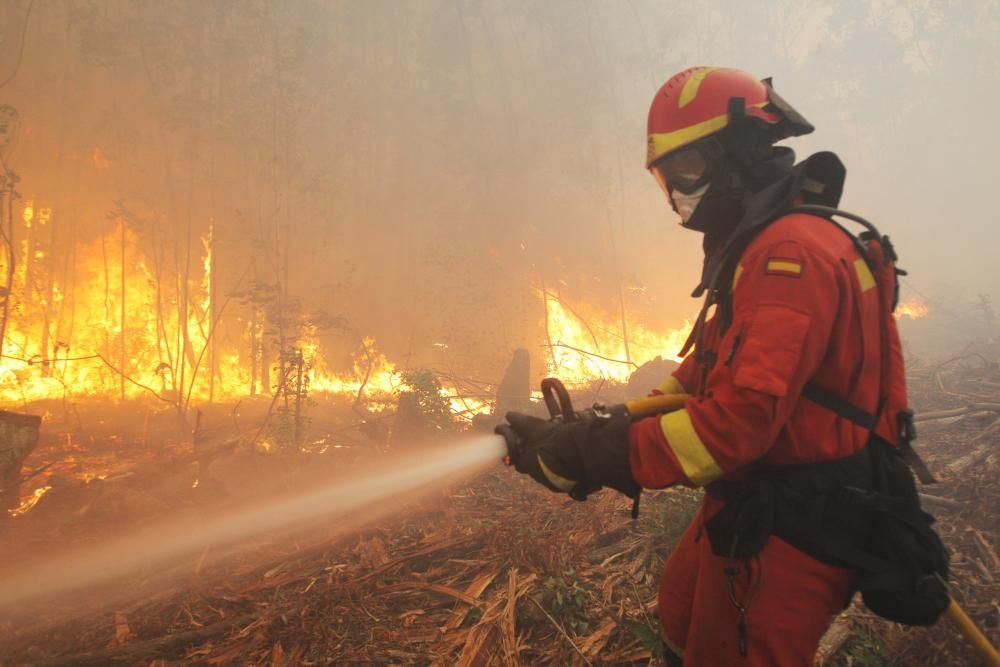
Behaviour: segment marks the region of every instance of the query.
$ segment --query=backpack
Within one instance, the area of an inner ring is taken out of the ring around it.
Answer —
[[[801,395],[870,431],[866,447],[848,457],[817,463],[782,466],[760,465],[750,469],[744,480],[719,480],[706,487],[709,494],[724,501],[724,507],[705,524],[714,553],[727,558],[745,558],[759,553],[772,533],[820,561],[857,571],[857,587],[867,608],[883,618],[908,625],[933,625],[950,604],[947,586],[949,554],[932,526],[934,518],[922,509],[911,466],[925,484],[935,481],[910,445],[915,436],[912,412],[905,406],[905,386],[895,386],[893,379],[902,375],[902,355],[892,313],[898,299],[898,275],[905,274],[895,267],[896,255],[889,240],[863,218],[827,206],[798,206],[788,211],[813,214],[831,221],[834,214],[861,223],[867,230],[857,237],[838,224],[851,237],[870,270],[878,288],[882,324],[880,328],[882,370],[877,414],[873,414],[809,382]]]

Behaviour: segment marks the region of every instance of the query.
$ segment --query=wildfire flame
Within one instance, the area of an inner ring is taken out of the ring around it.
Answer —
[[[51,211],[28,199],[22,207],[8,296],[10,309],[0,362],[0,400],[15,403],[86,396],[121,402],[154,394],[169,402],[237,399],[257,389],[270,394],[280,373],[277,362],[265,359],[265,351],[249,342],[265,336],[261,317],[238,319],[243,333],[223,337],[213,333],[225,300],[214,293],[214,238],[212,226],[200,240],[200,261],[193,261],[187,287],[144,251],[138,235],[124,215],[112,216],[114,227],[103,236],[78,247],[66,272],[48,253],[55,235],[51,227]],[[658,355],[671,354],[680,348],[691,325],[657,332],[628,321],[627,345],[620,320],[578,303],[573,309],[552,293],[545,297],[548,371],[571,385],[584,385],[599,379],[624,383],[636,367]],[[376,348],[375,339],[366,336],[353,356],[352,367],[345,371],[330,367],[315,328],[306,325],[294,343],[306,365],[310,392],[360,398],[373,410],[389,408],[404,385],[400,368]],[[455,414],[468,418],[489,409],[489,396],[465,396],[459,388],[443,380],[441,394],[450,403]],[[7,276],[9,257],[0,251],[0,279]],[[443,343],[434,343],[441,351],[448,347]]]
[[[20,516],[25,514],[35,506],[39,501],[52,487],[50,486],[43,486],[36,489],[33,494],[24,499],[17,508],[8,510],[8,514],[11,516]]]
[[[622,383],[627,381],[637,367],[657,356],[676,355],[683,345],[691,329],[691,323],[686,319],[682,327],[657,332],[635,323],[627,323],[627,340],[621,323],[597,314],[571,309],[555,295],[548,294],[544,296],[546,309],[547,344],[550,350],[548,373],[561,379],[567,385],[585,385],[599,379]]]
[[[923,318],[929,314],[929,307],[920,299],[915,297],[898,304],[894,313],[896,318],[899,319],[906,316],[913,320]]]

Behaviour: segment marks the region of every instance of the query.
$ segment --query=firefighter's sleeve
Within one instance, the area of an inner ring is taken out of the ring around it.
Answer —
[[[750,247],[737,267],[733,290],[733,319],[716,350],[716,359],[707,376],[704,389],[682,410],[634,422],[630,430],[630,461],[635,480],[645,488],[661,488],[678,483],[701,487],[766,455],[790,415],[808,378],[815,372],[824,357],[839,304],[838,267],[835,262],[790,240],[761,248]]]

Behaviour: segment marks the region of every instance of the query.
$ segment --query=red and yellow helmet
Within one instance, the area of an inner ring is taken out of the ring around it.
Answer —
[[[648,116],[647,169],[665,155],[721,131],[732,122],[731,99],[742,98],[742,115],[757,119],[772,129],[771,142],[812,131],[813,127],[772,90],[769,80],[761,81],[738,69],[699,66],[687,69],[673,76],[659,89],[652,102]]]

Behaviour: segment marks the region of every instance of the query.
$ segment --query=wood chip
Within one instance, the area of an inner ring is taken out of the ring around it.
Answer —
[[[403,582],[379,588],[379,594],[385,593],[402,592],[414,590],[421,590],[435,592],[454,598],[460,601],[473,606],[477,606],[481,603],[476,598],[466,593],[445,585],[425,582]]]
[[[974,537],[978,547],[982,553],[984,557],[989,563],[992,569],[992,572],[1000,576],[1000,558],[986,537],[979,531],[974,529],[970,531]]]
[[[394,568],[403,563],[413,559],[443,550],[450,549],[473,540],[472,536],[464,536],[457,538],[443,541],[435,543],[406,555],[388,562],[354,581],[360,583],[372,578],[376,577]]]
[[[814,667],[823,667],[837,652],[850,636],[852,627],[851,617],[849,612],[840,614],[821,639],[818,649],[813,661]]]
[[[604,648],[607,644],[610,637],[617,625],[614,619],[610,618],[605,618],[594,632],[584,638],[580,644],[580,649],[583,654],[589,657],[596,657]]]
[[[487,665],[494,656],[499,642],[503,643],[508,660],[517,653],[515,630],[511,620],[517,600],[528,592],[537,578],[534,574],[522,578],[517,576],[516,569],[512,569],[509,574],[507,590],[503,593],[499,593],[490,603],[481,620],[467,633],[461,656],[456,664],[462,667],[478,667]],[[507,630],[501,627],[506,617],[510,626]]]
[[[512,568],[509,573],[507,596],[507,600],[502,618],[501,628],[506,657],[506,664],[516,667],[520,667],[520,659],[518,653],[516,631],[517,576],[518,572],[517,568]]]
[[[492,570],[481,574],[472,581],[465,589],[465,593],[473,598],[478,598],[492,582],[500,571]],[[472,606],[462,606],[454,610],[444,626],[445,631],[454,630],[461,626],[468,614]]]
[[[284,667],[286,660],[285,654],[280,640],[274,643],[271,652],[271,667]]]
[[[491,623],[487,624],[480,623],[469,630],[460,658],[456,663],[456,667],[485,667],[489,662],[497,642],[497,634],[495,625]]]

